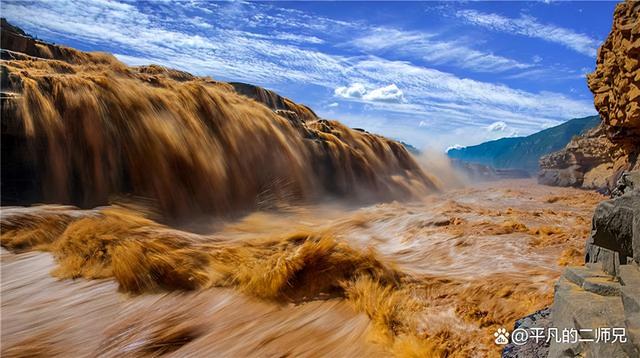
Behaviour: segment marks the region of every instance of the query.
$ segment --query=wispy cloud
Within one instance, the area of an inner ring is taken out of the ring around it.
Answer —
[[[386,59],[383,51],[376,55],[339,51],[331,43],[344,43],[355,34],[358,46],[374,49],[390,48],[388,42],[366,24],[341,21],[315,16],[296,10],[279,8],[274,4],[246,3],[179,2],[184,11],[198,11],[202,18],[193,20],[194,16],[172,10],[172,6],[143,3],[120,3],[115,1],[95,0],[81,2],[60,0],[40,3],[3,2],[3,15],[31,32],[63,42],[66,38],[82,43],[84,47],[114,52],[124,62],[135,65],[156,63],[222,79],[244,81],[264,86],[314,86],[322,88],[327,97],[317,100],[321,103],[337,100],[349,102],[349,106],[326,106],[334,110],[346,111],[351,105],[363,106],[363,110],[394,121],[381,130],[396,135],[402,128],[397,123],[405,120],[407,133],[417,136],[418,122],[435,133],[439,130],[470,138],[485,130],[478,130],[499,119],[515,131],[526,132],[539,129],[541,123],[554,122],[595,113],[591,101],[576,100],[558,93],[525,91],[500,84],[465,78],[407,61]],[[412,50],[434,61],[453,61],[456,52],[452,49],[445,55],[445,44],[430,54],[419,47],[436,40],[419,32],[389,32],[393,38],[404,38],[406,42],[416,44]],[[459,57],[479,68],[519,66],[524,65],[484,53],[475,57]],[[297,99],[298,90],[285,94]],[[228,12],[238,15],[229,21]],[[469,132],[457,132],[461,127]]]
[[[456,13],[457,16],[472,24],[498,31],[521,35],[559,44],[585,55],[590,56],[595,56],[600,41],[585,34],[575,32],[574,30],[553,25],[540,23],[536,18],[522,14],[519,18],[512,18],[493,13],[485,13],[473,10],[461,10]]]
[[[291,41],[297,43],[322,44],[326,42],[325,41],[315,36],[307,36],[288,33],[279,32],[274,35],[274,38],[280,40]]]
[[[533,66],[531,64],[523,63],[516,60],[496,55],[489,51],[482,51],[471,48],[459,40],[446,41],[436,39],[436,34],[425,33],[414,31],[406,31],[390,28],[376,27],[368,33],[349,42],[357,48],[373,54],[379,54],[389,50],[397,54],[401,54],[416,57],[433,64],[446,64],[481,72],[501,72],[516,69],[525,69]]]
[[[561,94],[547,92],[535,93],[514,89],[504,85],[473,80],[465,78],[460,78],[450,73],[414,65],[404,61],[391,61],[375,57],[361,60],[353,66],[352,71],[356,72],[364,79],[360,82],[365,84],[369,81],[395,83],[411,96],[407,98],[409,103],[426,103],[425,109],[446,108],[457,111],[461,116],[465,112],[477,115],[491,115],[496,119],[499,114],[514,119],[521,118],[524,122],[533,120],[530,113],[534,112],[540,117],[549,117],[572,118],[583,112],[593,113],[593,106],[590,102],[575,101]]]
[[[210,29],[214,26],[210,24],[200,17],[193,17],[189,19],[189,22],[195,26],[198,27],[206,29]]]

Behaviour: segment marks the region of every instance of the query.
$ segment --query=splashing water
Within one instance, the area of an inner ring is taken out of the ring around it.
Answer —
[[[260,335],[283,330],[294,337],[293,328],[311,314],[320,320],[337,319],[328,326],[346,324],[347,338],[322,333],[326,340],[305,352],[319,352],[330,347],[343,350],[346,339],[353,339],[350,352],[356,355],[366,351],[399,356],[440,355],[460,356],[496,354],[497,350],[491,339],[492,329],[511,326],[516,319],[550,304],[553,282],[559,275],[561,263],[579,262],[592,208],[601,199],[599,195],[571,189],[541,187],[526,181],[498,182],[502,187],[480,186],[431,195],[412,204],[387,203],[357,209],[331,205],[298,206],[279,211],[257,212],[237,220],[215,225],[211,232],[196,234],[167,227],[145,217],[144,212],[116,206],[90,210],[50,206],[2,210],[2,246],[14,252],[38,249],[50,252],[57,262],[53,275],[59,278],[114,279],[121,291],[143,296],[128,297],[131,305],[147,300],[142,297],[161,294],[161,303],[195,305],[193,309],[208,310],[201,295],[225,297],[234,302],[212,316],[235,322],[230,312],[249,310],[257,314],[268,307],[279,307],[292,317],[283,324],[276,314],[271,322],[260,323]],[[153,340],[169,340],[172,325],[158,317],[147,321],[140,316],[134,324],[127,320],[116,320],[115,327],[103,327],[108,336],[102,340],[93,337],[95,349],[119,353],[134,339],[153,347]],[[182,352],[207,350],[206,338],[221,334],[206,320],[187,329],[193,337],[171,349]],[[252,354],[273,350],[302,349],[294,341],[286,340],[266,346],[253,346]],[[181,309],[174,319],[178,327],[191,324]],[[186,296],[162,295],[164,291],[201,291]],[[350,308],[354,313],[338,319],[334,312]],[[370,325],[359,323],[358,312],[368,317]],[[57,291],[62,283],[51,282],[48,289]],[[243,335],[237,333],[235,344],[242,347]],[[122,331],[117,328],[132,323],[134,328]],[[231,287],[235,293],[218,290]],[[242,297],[256,297],[255,302]]]

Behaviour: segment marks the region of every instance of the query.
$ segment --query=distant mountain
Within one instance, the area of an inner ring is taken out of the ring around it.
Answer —
[[[572,119],[562,124],[539,132],[526,137],[516,137],[504,138],[468,147],[452,149],[447,152],[448,157],[464,161],[486,165],[499,169],[521,169],[533,173],[537,172],[539,157],[564,148],[573,137],[582,134],[597,125],[601,121],[597,115],[588,117]]]
[[[402,141],[398,141],[405,147],[406,150],[415,155],[420,155],[421,153],[421,151],[417,148],[410,144]]]

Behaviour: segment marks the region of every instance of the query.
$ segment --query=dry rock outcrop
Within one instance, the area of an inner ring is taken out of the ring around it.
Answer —
[[[551,310],[552,326],[573,329],[578,333],[580,339],[576,341],[550,342],[549,357],[577,356],[602,357],[640,357],[640,172],[625,173],[618,182],[614,195],[611,200],[604,201],[597,206],[593,218],[591,235],[586,244],[585,267],[568,267],[562,277],[556,284],[554,302]],[[617,342],[597,340],[603,329],[617,329],[621,335]]]
[[[640,169],[640,109],[640,1],[625,1],[616,7],[612,29],[608,37],[598,51],[595,71],[588,75],[588,85],[594,96],[594,104],[600,115],[602,122],[600,126],[582,136],[575,138],[562,150],[542,157],[540,163],[539,183],[550,185],[581,187],[591,189],[612,189],[622,172]]]

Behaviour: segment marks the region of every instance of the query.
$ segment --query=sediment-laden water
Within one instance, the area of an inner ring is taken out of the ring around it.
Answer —
[[[591,213],[601,195],[573,189],[538,186],[528,179],[480,184],[423,196],[410,203],[393,202],[361,207],[335,204],[287,206],[251,213],[239,219],[225,220],[204,217],[192,223],[170,228],[157,222],[155,214],[133,205],[100,207],[89,211],[59,206],[5,207],[2,211],[2,356],[33,356],[37,354],[131,356],[149,355],[304,356],[429,356],[433,355],[470,356],[498,355],[492,334],[499,327],[511,327],[516,319],[549,305],[562,265],[582,262],[582,246],[588,233]]]
[[[446,162],[427,157],[417,161],[401,143],[316,116],[310,109],[255,86],[225,83],[158,66],[128,67],[108,54],[88,53],[39,41],[8,25],[2,28],[2,110],[1,311],[2,357],[67,356],[421,356],[482,356],[499,354],[492,335],[498,327],[512,327],[514,320],[549,305],[562,265],[582,261],[582,246],[588,232],[591,212],[601,195],[577,190],[541,187],[528,180],[495,182],[448,190],[451,183],[462,183]]]

